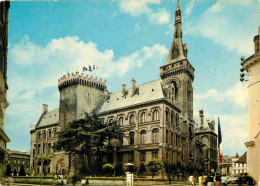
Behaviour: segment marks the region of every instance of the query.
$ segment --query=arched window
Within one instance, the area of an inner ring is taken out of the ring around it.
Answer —
[[[130,145],[133,145],[134,143],[134,132],[132,130],[129,134],[130,141]]]
[[[140,132],[141,136],[140,134],[141,139],[140,140],[141,144],[145,144],[146,131],[144,130],[143,130]]]
[[[37,134],[38,139],[41,139],[41,132],[38,132],[38,136]]]
[[[176,126],[180,125],[179,124],[179,116],[180,115],[176,114]]]
[[[45,146],[47,145],[43,144],[43,154],[45,154]]]
[[[140,123],[145,123],[147,118],[146,115],[146,113],[144,112],[142,112],[140,118]]]
[[[174,142],[173,132],[171,132],[171,142],[172,146],[174,144],[173,140]]]
[[[135,122],[135,117],[136,116],[132,115],[130,117],[130,125],[134,124]]]
[[[48,153],[51,153],[51,143],[49,143],[48,146]]]
[[[109,120],[108,118],[108,123],[112,123],[113,121],[113,119],[111,117]]]
[[[159,143],[159,138],[158,140],[159,134],[159,130],[160,129],[156,128],[152,130],[152,139],[153,143]]]
[[[169,133],[167,128],[166,130],[166,143],[168,143],[169,134],[167,133]]]
[[[165,113],[166,113],[166,122],[169,122],[169,111],[167,109]]]
[[[43,134],[43,139],[46,139],[46,131],[44,131]]]
[[[154,110],[153,113],[153,121],[155,121],[159,120],[159,111],[158,110]]]
[[[39,144],[38,143],[38,147],[37,151],[38,149],[38,154],[42,153],[40,152],[41,150],[41,145]]]
[[[146,122],[146,113],[144,112],[142,112],[140,118],[140,122],[142,123]]]
[[[53,132],[53,136],[56,137],[56,129],[54,129]]]
[[[174,122],[174,112],[172,110],[171,115],[171,124],[175,123]]]
[[[118,121],[119,125],[123,126],[123,117],[120,117]]]
[[[48,131],[49,135],[48,134],[49,138],[53,137],[51,135],[51,130]]]

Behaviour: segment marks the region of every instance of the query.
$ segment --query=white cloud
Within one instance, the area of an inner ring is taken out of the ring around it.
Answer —
[[[246,86],[246,84],[242,84],[241,82],[237,82],[234,86],[222,92],[215,89],[210,89],[208,90],[204,93],[197,93],[194,95],[194,99],[196,102],[200,102],[204,100],[211,99],[214,101],[219,102],[228,101],[240,107],[244,107],[247,105],[248,99],[248,90]]]
[[[101,76],[105,78],[112,76],[121,76],[130,70],[136,67],[141,67],[145,63],[152,63],[156,61],[160,60],[168,54],[168,49],[164,46],[156,44],[151,47],[144,47],[138,51],[133,53],[128,56],[121,56],[118,60],[114,60],[114,51],[110,49],[106,49],[104,52],[98,50],[97,44],[91,42],[85,43],[82,41],[80,41],[78,37],[69,37],[57,39],[54,39],[48,43],[44,48],[40,46],[31,42],[26,35],[19,44],[14,44],[10,51],[10,60],[15,63],[19,65],[25,65],[48,64],[49,68],[54,69],[51,71],[55,71],[55,74],[60,73],[61,76],[67,69],[69,72],[80,71],[83,66],[94,65],[94,64],[99,66],[99,70],[96,70],[94,73]],[[106,68],[109,66],[111,68]]]
[[[156,11],[155,11],[149,6],[152,5],[159,5],[161,2],[161,0],[115,0],[115,2],[117,2],[120,9],[120,12],[125,13],[127,13],[134,17],[136,17],[142,15],[146,15],[147,18],[149,23],[154,24],[165,24],[169,23],[170,19],[170,15],[168,11],[163,8],[159,9]]]
[[[208,38],[212,40],[216,43],[221,45],[225,47],[226,49],[234,51],[241,55],[248,55],[252,54],[253,50],[253,44],[252,39],[255,34],[255,31],[258,25],[258,18],[256,14],[254,15],[255,17],[250,16],[246,16],[246,12],[256,12],[254,6],[252,6],[253,1],[235,0],[219,0],[204,12],[200,15],[196,21],[189,21],[184,25],[184,29],[188,34],[199,35]],[[232,14],[229,13],[232,9]]]
[[[149,23],[158,24],[162,24],[169,23],[170,21],[170,15],[168,11],[167,11],[163,8],[154,13],[152,13],[148,15],[148,19]]]
[[[123,13],[128,13],[132,16],[140,16],[141,14],[145,14],[153,12],[152,11],[152,9],[148,6],[151,4],[160,4],[161,2],[161,0],[119,0],[116,2],[118,2],[120,10]]]

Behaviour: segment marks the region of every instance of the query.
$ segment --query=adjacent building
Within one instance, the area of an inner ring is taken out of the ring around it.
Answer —
[[[195,138],[197,142],[198,140],[197,144],[201,143],[201,150],[200,150],[203,154],[201,161],[198,161],[201,163],[201,167],[203,171],[203,173],[209,174],[212,172],[216,172],[218,167],[218,161],[217,140],[217,135],[215,132],[215,121],[213,120],[206,120],[203,110],[199,110],[199,118],[195,119],[196,123],[195,128]]]
[[[8,153],[5,157],[5,161],[7,162],[7,165],[9,165],[14,176],[19,175],[19,174],[21,167],[22,166],[23,166],[26,174],[29,174],[30,172],[30,152],[28,151],[29,152],[16,151],[7,149]],[[17,173],[16,175],[14,174]]]
[[[241,157],[236,154],[236,156],[232,158],[232,165],[231,174],[235,176],[239,176],[240,174],[247,173],[247,152],[245,152]]]
[[[228,155],[224,155],[222,159],[222,163],[219,162],[219,169],[222,174],[223,175],[227,175],[227,176],[231,175],[232,165],[232,157]]]
[[[10,140],[6,133],[5,132],[5,109],[8,107],[7,94],[8,87],[7,82],[7,63],[8,33],[8,13],[10,5],[10,1],[1,1],[0,4],[0,57],[0,184],[2,180],[2,177],[5,172],[6,167],[4,163],[4,157],[7,152],[6,147],[6,143],[10,141]]]
[[[258,29],[258,34],[254,37],[254,41],[255,53],[251,56],[244,60],[244,57],[241,58],[242,62],[241,63],[242,67],[241,80],[242,82],[244,79],[244,75],[243,71],[245,70],[248,74],[248,114],[249,118],[248,127],[248,140],[245,144],[247,148],[247,166],[248,174],[253,177],[255,181],[259,183],[260,176],[259,178],[260,172],[260,113],[260,72],[260,48],[259,44],[260,32],[260,26]]]

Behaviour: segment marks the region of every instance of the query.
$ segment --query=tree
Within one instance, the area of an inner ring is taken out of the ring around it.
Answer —
[[[43,171],[45,177],[46,175],[45,167],[49,165],[51,161],[51,158],[48,156],[44,156],[43,159],[43,169],[42,167]],[[43,158],[39,157],[37,162],[39,163],[37,163],[39,167],[40,166],[41,166],[42,159]]]
[[[110,122],[103,122],[94,112],[91,115],[85,112],[85,118],[77,120],[71,122],[64,128],[60,134],[57,142],[54,146],[54,150],[64,150],[71,154],[75,154],[84,156],[86,155],[87,157],[89,173],[93,175],[97,173],[101,169],[102,165],[102,161],[101,150],[109,145],[105,145],[105,142],[109,142],[113,138],[121,140],[123,136],[123,132],[120,126],[116,121]],[[86,165],[83,163],[83,167]],[[85,158],[82,159],[85,160]]]
[[[102,167],[102,169],[106,174],[111,175],[113,171],[115,168],[114,166],[108,163],[106,165],[105,163]]]
[[[11,176],[12,173],[11,168],[9,163],[7,166],[5,175],[7,176]]]
[[[157,159],[152,159],[148,161],[148,162],[144,165],[151,170],[152,174],[152,178],[154,178],[154,173],[162,169],[164,165],[162,162]]]
[[[20,166],[19,176],[25,176],[25,170],[23,165]]]

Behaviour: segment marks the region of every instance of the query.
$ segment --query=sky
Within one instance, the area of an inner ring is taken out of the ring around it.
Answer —
[[[178,0],[100,0],[78,1],[57,1],[12,1],[9,11],[8,82],[9,87],[8,94],[9,106],[6,111],[6,132],[11,140],[6,147],[15,150],[30,150],[30,127],[36,124],[42,112],[42,103],[49,104],[49,111],[59,107],[58,79],[69,72],[82,72],[83,66],[96,65],[100,68],[87,74],[108,80],[107,84],[109,92],[116,92],[121,90],[121,86],[124,82],[127,87],[131,87],[131,79],[135,79],[138,85],[159,79],[159,69],[166,61],[173,38],[174,22],[174,14]],[[188,44],[188,59],[195,69],[194,92],[194,117],[198,117],[198,110],[203,109],[207,119],[216,121],[219,116],[222,132],[223,153],[228,155],[243,154],[246,150],[244,143],[248,140],[248,103],[247,82],[240,83],[240,56],[248,57],[254,53],[253,37],[257,34],[259,23],[259,0],[180,0],[180,5],[182,12],[183,42]]]

